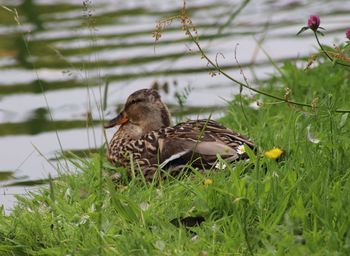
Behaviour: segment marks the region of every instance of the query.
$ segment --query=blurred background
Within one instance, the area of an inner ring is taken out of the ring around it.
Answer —
[[[224,114],[226,101],[239,92],[239,88],[220,75],[212,76],[208,73],[207,63],[201,59],[194,46],[181,30],[179,22],[175,21],[164,31],[156,45],[152,33],[160,19],[177,15],[183,5],[183,1],[165,0],[89,0],[0,0],[0,203],[8,211],[15,201],[15,195],[35,190],[39,184],[45,184],[50,173],[54,177],[58,175],[57,170],[66,171],[62,160],[57,160],[62,153],[71,150],[81,155],[102,145],[105,141],[101,124],[102,114],[107,119],[114,116],[129,94],[139,88],[158,88],[163,98],[177,118],[188,116],[192,118],[212,115],[217,118]],[[234,52],[252,86],[258,86],[273,74],[278,74],[275,65],[280,66],[286,61],[296,62],[300,65],[306,65],[296,60],[306,59],[318,49],[311,32],[307,32],[297,37],[296,33],[305,25],[310,14],[318,14],[321,18],[321,25],[327,29],[322,42],[328,44],[345,41],[345,29],[350,26],[350,1],[272,0],[238,1],[234,0],[188,0],[186,4],[188,12],[198,30],[201,45],[214,60],[217,55],[219,64],[234,77],[243,80],[237,65]],[[115,130],[111,129],[107,134],[108,139]]]

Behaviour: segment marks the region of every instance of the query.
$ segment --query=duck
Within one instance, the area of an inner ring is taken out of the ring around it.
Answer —
[[[248,158],[243,146],[245,145],[253,149],[255,144],[246,137],[210,119],[188,120],[172,126],[170,113],[167,107],[162,101],[158,92],[153,89],[142,89],[134,92],[127,99],[121,112],[114,118],[105,124],[105,129],[119,126],[117,130],[112,137],[107,147],[107,159],[114,164],[118,163],[127,169],[128,176],[142,174],[147,181],[153,180],[158,172],[161,175],[168,174],[174,176],[190,166],[198,170],[216,169],[218,163],[218,155],[227,162],[231,163]]]

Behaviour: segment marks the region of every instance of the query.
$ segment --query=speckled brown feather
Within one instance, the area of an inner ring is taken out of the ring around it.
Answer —
[[[152,179],[159,166],[170,171],[179,169],[187,163],[192,163],[193,167],[204,168],[211,168],[216,161],[216,153],[211,152],[207,155],[199,153],[201,152],[210,151],[213,144],[216,148],[228,150],[226,151],[231,153],[225,155],[225,151],[220,155],[224,159],[231,162],[247,158],[246,154],[237,154],[237,148],[241,145],[245,144],[250,147],[254,147],[253,143],[243,136],[221,125],[214,121],[204,120],[196,120],[181,123],[173,127],[168,127],[146,133],[138,139],[134,140],[129,138],[122,132],[115,134],[110,143],[108,154],[108,159],[113,162],[118,162],[130,170],[130,162],[131,157],[136,168],[140,167],[144,176],[148,180]],[[182,155],[170,161],[169,159],[178,155]]]

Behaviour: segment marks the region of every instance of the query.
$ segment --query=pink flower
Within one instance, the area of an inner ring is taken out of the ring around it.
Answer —
[[[309,28],[314,31],[316,31],[318,28],[320,24],[320,17],[317,15],[310,15],[309,20],[308,18],[308,23],[307,23]]]
[[[350,40],[350,28],[348,28],[345,33],[346,33],[346,37]]]

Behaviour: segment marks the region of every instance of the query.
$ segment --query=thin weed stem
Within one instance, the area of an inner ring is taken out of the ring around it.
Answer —
[[[103,152],[104,150],[102,146],[99,151],[100,156],[99,159],[99,195],[97,207],[98,215],[98,230],[99,248],[99,255],[102,255],[103,242],[102,235],[102,216],[103,196]]]
[[[327,57],[329,60],[335,64],[337,64],[343,66],[350,67],[350,65],[349,65],[345,63],[338,62],[338,60],[337,59],[333,59],[327,52],[323,47],[319,40],[318,36],[316,31],[313,31],[317,42],[319,46],[322,51]]]
[[[237,80],[229,75],[224,71],[217,65],[207,56],[197,40],[192,34],[189,30],[187,32],[190,37],[195,44],[202,55],[202,57],[206,59],[213,68],[220,73],[230,80],[237,84],[254,92],[274,99],[290,104],[296,105],[304,107],[315,108],[310,104],[295,101],[287,100],[282,97],[271,94],[268,93],[258,89],[248,86],[245,84]],[[339,113],[350,113],[350,110],[342,109],[337,109],[333,111]]]
[[[247,227],[247,218],[246,214],[247,215],[246,211],[247,211],[246,207],[243,207],[243,221],[244,237],[245,241],[247,245],[247,249],[248,249],[250,255],[252,256],[254,255],[249,239]],[[246,206],[247,205],[250,203],[246,201],[243,201],[246,202]]]
[[[180,13],[180,15],[169,18],[163,20],[158,23],[155,31],[153,37],[154,35],[156,42],[161,37],[161,33],[163,29],[175,19],[179,19],[182,25],[182,29],[185,31],[185,35],[187,35],[196,46],[200,53],[203,59],[204,59],[208,62],[208,66],[210,65],[216,72],[210,70],[210,73],[213,77],[218,72],[233,82],[244,88],[246,88],[258,94],[266,96],[280,101],[286,103],[290,105],[294,105],[311,108],[314,110],[316,109],[316,105],[291,100],[278,96],[271,94],[259,89],[251,87],[249,84],[245,84],[239,81],[231,76],[222,69],[219,64],[209,58],[205,53],[198,40],[199,36],[197,30],[192,21],[188,16],[186,10],[186,4],[184,1],[184,5]],[[342,113],[350,113],[350,110],[346,109],[336,109],[331,112]],[[195,36],[192,34],[195,33]]]

